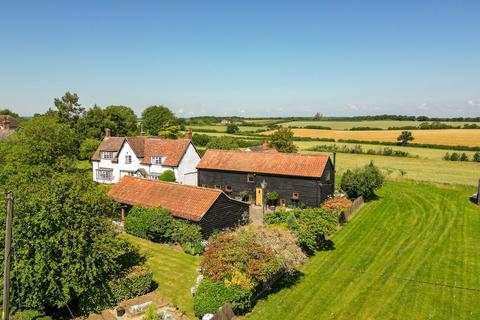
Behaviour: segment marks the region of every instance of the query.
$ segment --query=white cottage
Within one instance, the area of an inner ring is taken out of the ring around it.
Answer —
[[[158,137],[148,137],[144,136],[128,137],[110,137],[110,129],[106,129],[106,133],[105,137],[93,156],[91,160],[93,165],[93,179],[100,183],[105,183],[109,184],[116,183],[124,176],[137,176],[157,180],[162,173],[168,170],[172,170],[175,174],[176,180],[179,183],[197,186],[197,172],[196,165],[200,162],[200,157],[190,139],[185,139],[171,140]]]

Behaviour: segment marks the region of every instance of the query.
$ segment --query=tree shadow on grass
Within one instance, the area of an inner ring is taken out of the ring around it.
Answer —
[[[335,243],[331,240],[328,239],[323,241],[319,244],[318,251],[331,251],[335,250]]]
[[[278,292],[284,289],[292,287],[294,285],[304,277],[304,273],[299,271],[291,275],[289,274],[284,274],[279,277],[272,285],[264,287],[258,294],[253,300],[255,301],[252,307],[256,304],[259,300],[264,299],[270,295]]]

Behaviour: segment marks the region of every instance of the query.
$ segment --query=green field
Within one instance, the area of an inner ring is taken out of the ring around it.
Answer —
[[[186,126],[194,132],[199,129],[200,130],[211,130],[219,132],[226,132],[226,126],[224,125],[204,125],[200,126]],[[253,132],[257,130],[262,130],[267,128],[264,126],[238,126],[238,127],[241,132],[245,132],[248,131]]]
[[[337,142],[309,141],[295,141],[295,146],[296,144],[300,151],[307,151],[311,148],[318,145],[329,145],[346,146],[350,148],[360,145],[365,152],[370,149],[377,151],[386,148],[390,148],[393,150],[397,150],[407,152],[414,157],[418,157],[424,159],[441,160],[446,152],[452,153],[453,152],[462,153],[466,153],[471,161],[475,152],[471,151],[465,151],[447,150],[441,149],[423,148],[403,146],[388,146],[368,144],[357,144]]]
[[[136,245],[140,248],[141,253],[145,254],[147,258],[147,264],[153,272],[153,279],[158,285],[157,291],[159,296],[173,304],[177,305],[181,310],[185,311],[188,315],[193,316],[193,301],[190,290],[193,285],[198,274],[195,269],[199,266],[200,258],[195,256],[189,255],[170,246],[156,243],[129,235],[124,234],[127,240]]]
[[[335,130],[346,130],[350,129],[354,127],[371,127],[385,129],[392,127],[417,126],[423,122],[415,121],[384,120],[371,120],[367,121],[292,121],[279,124],[286,127],[291,126],[301,127],[310,126],[322,126],[329,127]],[[462,126],[465,124],[470,124],[475,123],[480,124],[477,122],[442,122],[454,126]]]
[[[467,197],[473,193],[473,188],[439,188],[434,186],[409,183],[389,182],[378,193],[379,199],[366,204],[353,219],[332,237],[335,249],[318,253],[302,268],[303,276],[293,285],[275,293],[258,302],[252,312],[243,318],[250,319],[480,319],[480,251],[477,246],[480,241],[480,209],[469,202]]]

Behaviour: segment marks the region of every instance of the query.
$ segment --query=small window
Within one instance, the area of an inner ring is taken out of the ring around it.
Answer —
[[[281,198],[280,201],[280,206],[285,207],[286,205],[286,200],[283,198]]]
[[[202,184],[201,187],[208,188],[208,185],[204,184]]]
[[[331,172],[329,171],[327,171],[326,176],[326,181],[327,183],[331,183]]]
[[[113,159],[113,152],[107,151],[103,151],[105,152],[101,152],[101,158],[105,160],[109,160]]]
[[[217,189],[221,189],[221,185],[215,185],[214,188]]]
[[[151,163],[155,165],[159,165],[162,164],[162,157],[160,156],[152,156],[151,161]]]
[[[97,180],[112,180],[112,170],[110,170],[98,169],[97,171],[96,169],[96,174]]]
[[[132,156],[130,155],[126,155],[125,158],[125,163],[127,164],[131,164],[132,162]]]
[[[232,187],[230,185],[226,185],[225,188],[225,192],[229,193],[232,192]]]
[[[297,192],[293,192],[292,195],[292,200],[298,200],[299,198],[299,193]]]
[[[250,183],[254,183],[254,175],[252,174],[248,174],[247,177],[247,182]]]
[[[135,174],[135,172],[131,171],[127,172],[127,175],[130,176],[134,176]]]

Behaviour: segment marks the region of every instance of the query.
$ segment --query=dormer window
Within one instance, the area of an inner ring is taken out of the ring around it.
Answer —
[[[113,152],[109,151],[105,151],[101,152],[101,159],[105,160],[109,160],[113,159]]]
[[[160,156],[152,156],[151,159],[151,163],[155,165],[161,165],[162,163],[162,157]]]

